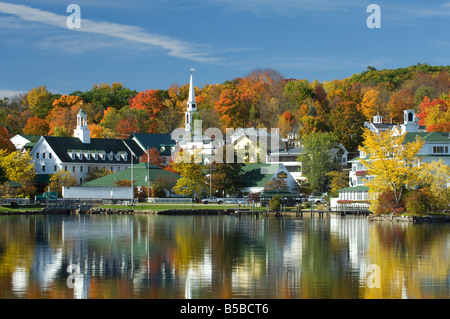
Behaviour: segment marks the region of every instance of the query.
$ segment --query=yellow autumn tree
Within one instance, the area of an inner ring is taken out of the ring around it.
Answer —
[[[21,184],[23,188],[27,187],[32,186],[36,173],[34,164],[31,156],[29,151],[25,152],[17,151],[12,152],[8,154],[6,150],[0,150],[0,165],[5,173],[8,180],[17,182]]]
[[[445,164],[443,160],[439,158],[439,161],[435,161],[424,163],[422,164],[419,176],[420,180],[420,184],[428,190],[429,199],[431,204],[431,208],[437,211],[444,211],[448,208],[450,201],[450,190],[447,186],[447,184],[450,180],[450,166]]]
[[[405,134],[397,135],[390,131],[382,132],[378,134],[371,131],[365,127],[363,135],[364,139],[361,149],[367,155],[366,159],[360,161],[368,168],[368,175],[374,177],[366,181],[370,194],[375,200],[374,206],[377,204],[374,196],[381,193],[386,190],[390,189],[393,193],[397,208],[403,197],[405,189],[417,185],[419,178],[420,167],[418,166],[420,159],[417,155],[425,142],[419,138],[412,142],[405,142]]]

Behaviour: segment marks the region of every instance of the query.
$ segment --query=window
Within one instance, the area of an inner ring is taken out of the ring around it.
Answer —
[[[448,146],[433,146],[433,154],[441,154],[448,153]]]
[[[67,171],[67,166],[65,166],[64,170]]]
[[[83,172],[83,166],[80,166],[80,172]]]
[[[57,171],[57,165],[54,165],[54,171]]]
[[[73,166],[73,170],[71,171],[75,172],[75,166]]]
[[[45,159],[45,152],[43,152],[43,153],[42,156],[43,154],[42,158]]]
[[[45,172],[45,165],[42,166],[42,171]]]
[[[86,157],[89,161],[90,159],[90,153],[89,151],[86,155]]]
[[[36,158],[39,158],[39,153],[36,153]]]
[[[52,158],[52,153],[49,153],[49,158]]]

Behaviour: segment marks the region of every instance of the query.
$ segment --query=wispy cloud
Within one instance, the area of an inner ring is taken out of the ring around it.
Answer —
[[[206,48],[205,44],[196,46],[178,39],[163,35],[151,33],[142,28],[134,26],[87,19],[81,19],[81,28],[75,29],[71,29],[75,32],[87,33],[106,36],[151,46],[166,50],[168,55],[174,57],[202,63],[216,63],[221,61],[219,57],[211,56],[207,51],[201,51],[192,48]],[[23,5],[18,5],[4,2],[0,2],[0,13],[13,15],[25,21],[54,26],[59,28],[68,29],[66,22],[69,14],[65,16]]]

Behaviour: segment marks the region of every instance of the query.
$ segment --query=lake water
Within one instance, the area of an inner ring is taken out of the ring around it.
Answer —
[[[335,216],[320,218],[271,217],[197,216],[119,215],[64,215],[48,216],[0,216],[0,298],[50,298],[67,299],[80,298],[135,299],[224,298],[279,299],[302,298],[318,299],[343,298],[450,298],[450,224],[369,223],[365,217],[345,217]]]

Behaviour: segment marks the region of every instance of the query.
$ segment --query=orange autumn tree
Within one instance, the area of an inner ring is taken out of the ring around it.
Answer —
[[[295,123],[295,119],[292,113],[288,110],[279,116],[278,123],[278,127],[283,138],[287,138],[288,133],[293,129]]]
[[[53,108],[58,107],[63,107],[67,108],[79,103],[83,101],[82,100],[81,97],[74,95],[67,95],[63,94],[60,98],[54,100],[52,104],[53,106]]]
[[[219,101],[215,102],[215,108],[218,113],[223,124],[223,128],[232,128],[245,127],[246,125],[252,101],[253,101],[254,97],[251,93],[238,91],[236,88],[229,88],[222,91],[220,97]]]
[[[65,107],[57,106],[53,108],[46,118],[46,119],[50,126],[49,133],[51,135],[57,136],[61,136],[60,134],[57,134],[57,132],[61,132],[62,129],[66,133],[62,136],[71,136],[73,131],[76,127],[77,115],[81,108],[81,104],[77,103],[69,107]]]
[[[48,134],[50,129],[50,127],[47,121],[36,116],[33,116],[28,119],[26,124],[24,128],[23,129],[24,134],[29,135],[38,135],[43,136]]]
[[[429,132],[437,131],[438,132],[450,132],[450,112],[449,103],[450,105],[449,97],[443,94],[442,96],[431,101],[428,97],[425,97],[423,101],[419,106],[421,113],[418,114],[419,120],[419,125],[425,125],[427,130]]]
[[[148,126],[148,133],[156,133],[158,129],[158,116],[161,112],[164,106],[162,96],[164,91],[158,90],[147,90],[138,93],[135,97],[130,100],[130,105],[132,109],[145,110],[149,125]]]
[[[390,115],[394,123],[402,123],[404,114],[403,113],[404,110],[411,109],[414,107],[414,94],[408,89],[402,89],[401,91],[395,92],[391,95],[390,100],[388,104]]]
[[[366,119],[367,120],[371,120],[373,116],[378,114],[384,116],[388,114],[385,114],[385,105],[381,98],[381,94],[379,90],[375,89],[371,89],[365,93],[361,104],[361,109]]]

